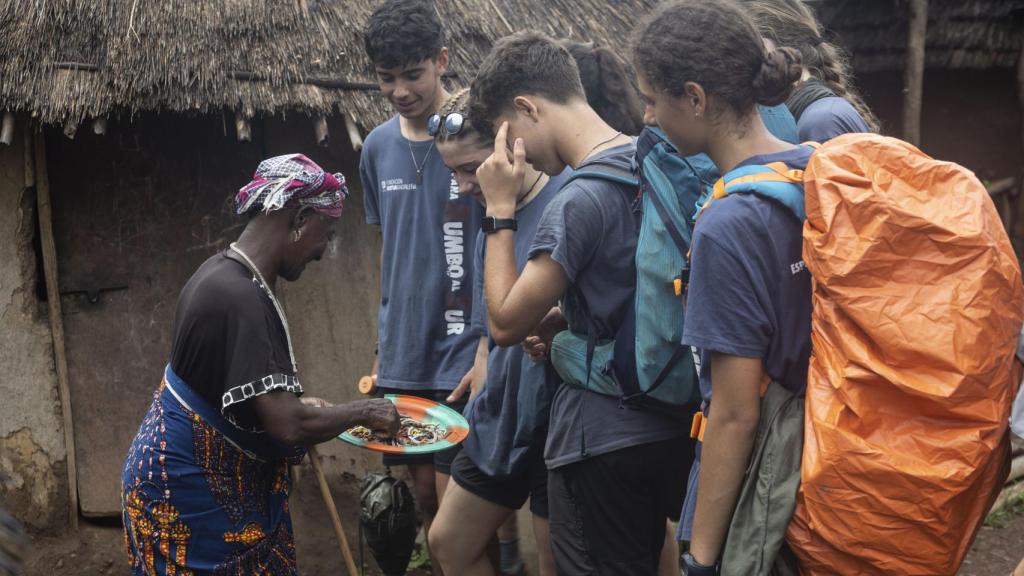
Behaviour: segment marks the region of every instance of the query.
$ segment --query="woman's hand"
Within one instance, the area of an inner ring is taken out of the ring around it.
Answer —
[[[373,431],[383,433],[393,437],[397,434],[400,426],[400,420],[399,415],[395,406],[390,400],[380,398],[357,401],[360,404],[359,408],[363,411],[362,424]]]
[[[514,141],[512,160],[509,159],[507,138],[508,130],[508,122],[503,122],[496,135],[493,153],[478,167],[476,174],[487,205],[487,215],[502,218],[513,218],[519,194],[522,189],[525,172],[525,148],[522,139],[518,138]]]

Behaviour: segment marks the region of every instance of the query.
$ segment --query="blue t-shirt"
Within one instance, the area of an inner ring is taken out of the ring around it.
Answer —
[[[752,358],[763,358],[767,374],[795,394],[802,394],[806,386],[810,344],[811,287],[809,275],[802,259],[802,224],[791,211],[778,202],[752,194],[732,194],[710,204],[699,217],[691,245],[691,275],[687,301],[687,316],[683,334],[683,343],[700,349],[700,386],[705,401],[711,399],[710,356],[712,352]],[[782,161],[794,169],[804,169],[813,149],[802,146],[782,153],[751,157],[736,167]]]
[[[472,310],[473,254],[483,208],[472,197],[458,195],[457,183],[431,141],[412,142],[402,135],[398,115],[371,131],[366,140],[361,156],[360,169],[367,223],[380,225],[383,239],[380,306],[378,316],[379,364],[378,382],[380,386],[408,390],[452,390],[472,367],[477,339],[470,329]],[[421,184],[417,184],[416,164],[423,167]]]
[[[841,134],[870,132],[870,129],[858,111],[844,98],[836,96],[831,96],[817,100],[806,107],[797,122],[797,128],[800,142],[814,142],[823,143]]]
[[[566,185],[545,209],[530,252],[532,258],[545,251],[562,267],[568,278],[581,292],[602,339],[614,336],[633,300],[636,282],[635,256],[640,219],[631,207],[636,190],[603,180],[579,179]],[[545,458],[548,468],[555,468],[583,460],[584,437],[587,456],[595,456],[621,449],[683,436],[689,433],[689,423],[663,414],[632,408],[621,408],[619,399],[563,384],[553,397]],[[571,330],[579,334],[587,334],[587,322],[570,291],[563,299],[562,308]],[[636,146],[628,144],[602,151],[593,157],[628,167],[632,166]]]
[[[811,301],[811,279],[802,259],[802,222],[787,208],[777,201],[741,192],[716,200],[703,211],[695,227],[691,255],[691,274],[683,342],[699,349],[701,393],[713,414],[710,358],[713,352],[752,358],[762,358],[767,374],[792,392],[801,395],[805,392],[810,351]],[[700,466],[699,455],[691,471],[677,536],[682,540],[691,540]],[[782,153],[750,157],[736,167],[781,161],[796,169],[804,169],[813,150],[803,146]]]
[[[546,361],[536,362],[527,356],[520,345],[500,347],[491,340],[484,388],[465,408],[464,413],[470,425],[469,435],[463,443],[463,450],[479,469],[491,476],[507,476],[518,473],[524,463],[531,462],[534,451],[543,450],[552,398],[560,380]],[[518,272],[522,271],[528,260],[529,251],[544,210],[562,186],[568,174],[568,170],[561,175],[551,178],[531,202],[517,211],[518,230],[515,235],[515,255]],[[478,335],[488,335],[483,277],[481,272],[475,280],[473,330]],[[482,272],[484,268],[485,238],[482,231],[477,241],[475,269]]]

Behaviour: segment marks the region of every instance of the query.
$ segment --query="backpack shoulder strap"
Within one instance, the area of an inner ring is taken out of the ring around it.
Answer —
[[[804,205],[803,170],[792,169],[782,162],[774,162],[763,165],[747,165],[733,170],[726,174],[715,183],[712,193],[705,204],[704,209],[715,200],[736,193],[751,193],[777,201],[787,208],[801,221],[807,219]]]
[[[580,178],[603,180],[634,187],[639,186],[639,181],[635,173],[630,169],[624,168],[619,165],[599,160],[584,164],[572,172],[563,185],[564,186]]]
[[[672,219],[668,209],[662,200],[657,190],[651,185],[646,185],[643,193],[651,200],[651,204],[654,208],[665,227],[667,231],[680,253],[685,257],[689,250],[690,239],[689,230],[684,224],[681,230]]]

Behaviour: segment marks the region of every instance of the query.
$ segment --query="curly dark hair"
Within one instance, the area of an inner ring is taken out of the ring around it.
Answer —
[[[370,18],[365,33],[365,47],[368,55],[375,65],[388,69],[420,62],[429,58],[436,58],[444,42],[442,27],[433,2],[429,0],[388,0],[375,9]]]
[[[878,119],[863,100],[853,84],[852,72],[847,54],[841,47],[826,40],[821,26],[811,8],[802,0],[743,0],[743,5],[762,35],[777,45],[795,48],[800,52],[803,64],[814,78],[818,79],[837,95],[846,99],[857,111],[873,131],[878,132],[880,123]]]
[[[682,96],[686,82],[698,83],[706,93],[715,95],[740,115],[749,111],[757,104],[772,106],[782,103],[788,96],[802,72],[799,52],[789,48],[778,48],[767,53],[762,38],[750,18],[734,0],[707,1],[701,0],[677,0],[663,4],[645,18],[634,33],[633,54],[635,64],[655,88],[666,90],[671,96]]]
[[[541,33],[524,31],[500,39],[481,64],[471,86],[470,115],[480,126],[490,124],[511,105],[515,97],[523,95],[533,95],[540,96],[557,103],[565,103],[574,98],[585,98],[576,62],[567,50],[549,37]]]
[[[568,49],[576,62],[588,103],[604,121],[616,130],[631,135],[638,135],[643,128],[643,108],[631,66],[606,47],[564,39],[559,42]]]

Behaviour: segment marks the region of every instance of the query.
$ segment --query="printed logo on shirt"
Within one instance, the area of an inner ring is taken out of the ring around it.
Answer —
[[[795,275],[805,270],[806,270],[806,263],[802,260],[797,262],[790,265],[792,275]]]
[[[449,195],[449,201],[459,199],[459,187],[457,181],[453,175],[450,182]]]
[[[461,221],[444,222],[443,229],[443,236],[446,262],[447,266],[446,274],[450,281],[450,292],[455,293],[461,290],[465,274],[464,261],[465,229]],[[463,310],[457,309],[450,309],[445,311],[445,321],[447,325],[447,335],[453,335],[462,334],[465,329],[465,314]]]
[[[407,183],[401,178],[395,178],[393,179],[381,180],[380,185],[380,190],[383,192],[388,192],[410,190],[416,190],[417,188],[416,183]]]

